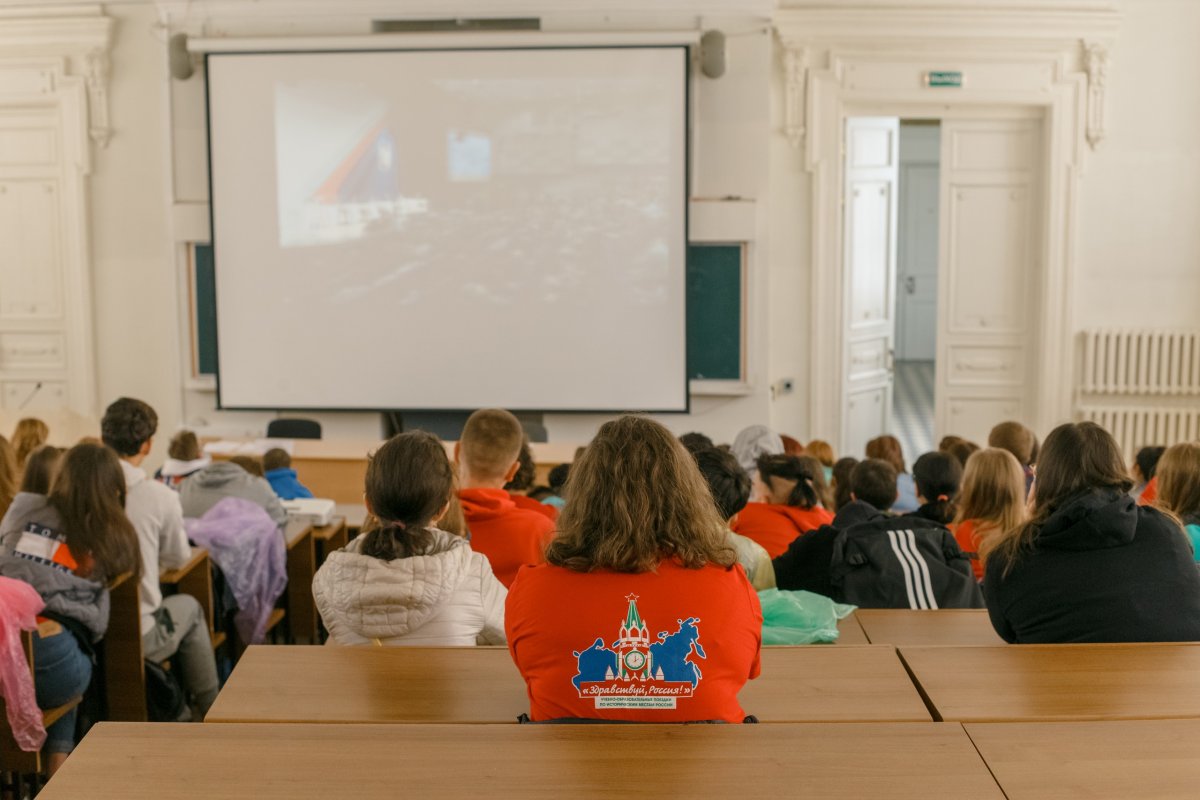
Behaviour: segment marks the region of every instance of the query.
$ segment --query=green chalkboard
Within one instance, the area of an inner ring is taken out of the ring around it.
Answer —
[[[742,249],[740,245],[704,245],[689,245],[687,253],[687,370],[689,378],[741,380],[742,376]],[[198,244],[194,247],[194,279],[196,306],[196,340],[199,374],[206,375],[216,374],[217,355],[214,263],[212,245]]]
[[[742,249],[740,245],[705,245],[688,246],[686,283],[687,299],[687,368],[689,379],[742,379]]]
[[[195,297],[195,308],[197,372],[201,375],[215,375],[217,368],[217,349],[215,283],[213,248],[207,244],[196,244],[193,257]]]

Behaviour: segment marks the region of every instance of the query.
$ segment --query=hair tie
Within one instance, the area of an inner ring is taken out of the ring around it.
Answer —
[[[948,502],[950,498],[948,495],[942,494],[937,496],[937,502]]]
[[[392,520],[384,521],[385,526],[389,528],[397,528],[402,531],[407,531],[407,525],[405,522]]]

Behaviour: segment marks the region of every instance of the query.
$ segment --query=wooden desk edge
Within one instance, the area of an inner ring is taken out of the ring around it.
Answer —
[[[200,564],[208,559],[209,555],[208,551],[204,548],[198,547],[192,547],[192,555],[186,563],[179,568],[161,571],[159,577],[159,582],[166,584],[174,584],[179,582],[191,572]]]

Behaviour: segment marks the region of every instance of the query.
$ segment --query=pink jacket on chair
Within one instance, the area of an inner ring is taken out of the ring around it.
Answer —
[[[8,722],[17,745],[25,752],[34,752],[40,750],[46,738],[42,712],[37,703],[33,679],[26,654],[21,641],[21,631],[37,629],[36,615],[45,607],[42,598],[32,586],[22,581],[0,576],[0,693],[5,701]]]

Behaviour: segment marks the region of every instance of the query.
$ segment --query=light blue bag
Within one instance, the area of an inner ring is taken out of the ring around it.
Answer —
[[[775,589],[769,589],[758,592],[764,620],[762,639],[762,645],[791,645],[836,642],[839,635],[837,622],[856,610],[856,606],[836,603],[826,596],[806,591],[787,591]]]

